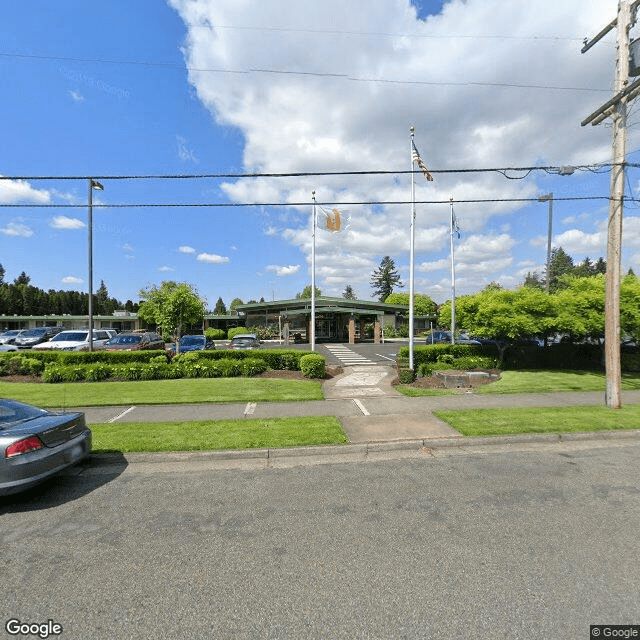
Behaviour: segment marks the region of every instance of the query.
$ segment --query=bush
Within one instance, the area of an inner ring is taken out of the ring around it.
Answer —
[[[242,375],[246,377],[254,376],[264,372],[268,368],[266,363],[263,359],[257,358],[246,358],[241,361],[241,365]]]
[[[225,331],[221,329],[211,328],[207,328],[204,332],[205,338],[210,341],[213,340],[222,340],[226,339],[227,335]]]
[[[44,364],[41,360],[24,355],[19,355],[14,352],[7,352],[7,355],[0,358],[0,375],[38,375],[44,370]]]
[[[229,340],[230,340],[237,335],[242,334],[248,333],[252,333],[250,330],[245,327],[234,327],[236,328],[232,328],[228,329],[227,336]]]
[[[302,357],[299,362],[300,366],[300,369],[305,377],[310,378],[325,378],[325,368],[326,362],[324,356],[317,354],[307,354]]]

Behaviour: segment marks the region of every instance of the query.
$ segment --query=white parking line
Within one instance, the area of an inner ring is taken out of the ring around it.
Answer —
[[[353,398],[353,402],[356,404],[363,414],[363,415],[367,416],[370,415],[370,414],[363,404],[359,399]]]
[[[108,423],[112,423],[118,420],[123,417],[127,414],[132,411],[136,408],[135,406],[131,406],[131,407],[127,409],[109,420],[108,419]]]
[[[376,353],[375,355],[381,358],[383,358],[391,361],[395,361],[395,356],[397,354],[393,354],[394,357],[389,357],[382,354],[378,354]]]

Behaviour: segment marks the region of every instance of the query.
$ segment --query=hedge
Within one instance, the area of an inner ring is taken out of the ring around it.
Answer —
[[[314,353],[304,355],[300,360],[300,369],[305,377],[310,378],[324,378],[325,374],[326,362],[324,356]]]

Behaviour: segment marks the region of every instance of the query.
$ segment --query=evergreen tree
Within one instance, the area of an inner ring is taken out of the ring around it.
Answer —
[[[541,290],[545,289],[546,283],[537,272],[528,272],[526,276],[524,281],[523,286],[536,288]]]
[[[4,282],[5,270],[1,263],[0,266],[0,285],[4,284]]]
[[[357,298],[355,293],[351,285],[347,284],[342,294],[343,298],[351,300],[356,300]]]
[[[574,269],[574,264],[572,259],[561,247],[552,249],[549,267],[549,288],[550,292],[554,292],[563,287],[562,286],[560,280],[561,276],[571,274]]]
[[[23,270],[20,275],[14,280],[14,285],[29,285],[30,281],[30,278]]]
[[[240,305],[244,304],[241,298],[234,298],[230,304],[230,308],[229,309],[232,314],[237,314],[237,310],[238,305]]]
[[[400,276],[396,269],[393,258],[386,256],[381,259],[380,267],[373,272],[371,278],[370,283],[372,287],[373,294],[377,296],[381,303],[392,294],[395,286],[403,287]]]
[[[219,297],[216,303],[214,310],[214,314],[217,315],[225,315],[227,314],[227,310],[225,304],[222,299],[223,298]]]
[[[596,262],[594,266],[594,270],[595,274],[605,274],[606,272],[606,261],[601,256]]]

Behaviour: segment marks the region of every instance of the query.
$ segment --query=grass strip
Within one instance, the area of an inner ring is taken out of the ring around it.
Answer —
[[[275,448],[348,443],[348,439],[337,419],[329,416],[316,417],[230,420],[210,421],[192,421],[161,423],[107,423],[91,425],[93,437],[93,453],[113,452],[155,452],[233,450],[260,448]]]
[[[71,383],[49,384],[0,382],[0,397],[10,398],[38,406],[51,408],[159,404],[206,403],[308,401],[324,399],[321,383],[314,381],[289,380],[266,378],[197,378],[186,379],[119,382]]]
[[[490,436],[539,433],[557,433],[639,429],[640,425],[640,404],[630,404],[616,410],[603,406],[585,406],[550,408],[509,408],[435,411],[434,414],[465,436]]]
[[[604,391],[606,387],[605,373],[580,371],[503,371],[500,379],[494,382],[474,388],[474,393],[481,394],[506,394],[543,393],[577,391]],[[459,391],[448,389],[434,389],[428,388],[422,389],[409,386],[399,385],[395,390],[409,397],[439,396],[455,394]],[[636,374],[622,374],[622,390],[640,390],[640,377]]]

